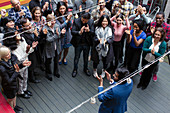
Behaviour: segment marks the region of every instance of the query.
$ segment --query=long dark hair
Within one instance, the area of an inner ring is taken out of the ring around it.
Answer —
[[[2,23],[4,27],[5,32],[8,28],[6,25],[8,22],[13,21],[15,25],[15,22],[12,18],[8,16],[9,17],[7,17],[4,19],[4,23]],[[15,26],[14,25],[14,27],[15,27]]]
[[[17,44],[16,37],[10,37],[12,38],[8,38],[4,40],[3,41],[3,45],[10,48],[12,51],[16,49],[17,49]],[[8,28],[8,30],[7,28],[5,32],[9,32],[5,34],[4,33],[4,38],[15,35],[16,30],[11,28]]]
[[[164,29],[165,28],[159,27],[157,27],[154,32],[152,36],[153,38],[154,36],[156,31],[159,31],[161,33],[161,37],[160,42],[164,41],[165,37],[166,37],[166,33]]]
[[[65,6],[66,7],[66,11],[65,14],[69,13],[68,12],[68,9],[66,3],[62,1],[60,1],[60,3],[59,1],[57,5],[56,16],[60,16],[62,15],[59,10],[59,9],[61,6]],[[63,17],[61,17],[57,19],[60,23],[63,23],[64,22],[62,18]],[[66,15],[65,18],[67,17]]]
[[[5,45],[5,46],[10,48],[11,51],[12,49],[12,51],[16,49],[17,49],[17,43],[16,36],[14,36],[16,31],[14,28],[8,28],[8,30],[7,28],[5,32],[9,32],[5,34],[4,37],[4,38],[12,36],[13,36],[15,37],[8,38],[4,40],[3,41],[3,45]],[[20,41],[23,41],[22,37]]]
[[[35,15],[34,14],[36,10],[40,10],[41,15],[42,17],[42,12],[40,7],[37,6],[33,8],[32,11],[32,19],[34,20],[35,19]],[[41,17],[40,16],[40,18],[41,18]]]
[[[97,26],[98,27],[102,27],[102,23],[104,19],[105,18],[106,18],[108,22],[108,26],[111,27],[111,23],[110,19],[108,15],[102,15],[99,20]]]
[[[58,1],[56,13],[57,16],[61,16],[61,14],[59,10],[59,9],[61,6],[65,6],[66,8],[66,10],[65,15],[68,11],[68,9],[66,3],[62,1],[60,1],[59,3]]]
[[[139,29],[145,31],[146,29],[146,22],[145,24],[144,20],[140,19],[135,19],[137,20],[133,20],[133,24],[136,23],[138,25]]]

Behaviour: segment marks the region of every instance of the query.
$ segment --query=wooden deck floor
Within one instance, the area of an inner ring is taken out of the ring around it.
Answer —
[[[83,72],[83,64],[82,55],[79,64],[78,74],[76,78],[72,78],[71,74],[73,69],[73,65],[74,51],[73,47],[71,47],[67,58],[68,64],[67,66],[63,65],[60,66],[60,71],[61,77],[59,78],[54,77],[53,81],[51,82],[46,79],[43,74],[39,77],[42,81],[42,82],[38,84],[28,83],[29,85],[28,89],[33,92],[33,96],[29,100],[17,97],[17,104],[22,107],[24,108],[24,113],[64,113],[75,107],[77,105],[94,95],[99,91],[97,91],[98,85],[98,80],[92,76],[90,77],[86,76]],[[136,88],[137,84],[139,81],[140,76],[136,75],[133,79],[134,81],[134,85],[133,90],[128,101],[128,113],[169,113],[170,111],[170,75],[170,67],[169,65],[165,63],[161,63],[160,66],[158,76],[158,80],[157,82],[153,82],[151,81],[147,89],[143,91],[144,90],[138,89]],[[97,113],[100,103],[97,98],[97,103],[93,105],[94,104],[87,103],[72,113]],[[104,84],[105,88],[109,86],[108,82],[105,77]],[[92,72],[92,62],[89,62],[89,68]],[[101,71],[102,67],[103,66],[99,65],[99,74]]]

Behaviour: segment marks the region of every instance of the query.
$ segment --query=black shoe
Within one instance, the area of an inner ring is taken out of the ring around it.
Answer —
[[[19,111],[23,111],[24,109],[16,105],[14,109],[15,110]]]
[[[57,76],[55,77],[60,78],[60,74],[58,73],[59,74],[54,74],[54,76]]]
[[[144,86],[143,85],[141,89],[144,90],[147,88]]]
[[[45,76],[48,80],[52,81],[52,77],[47,75]]]
[[[24,93],[30,95],[28,96],[33,96],[31,91],[27,90],[25,91],[24,92]]]
[[[76,77],[77,73],[77,71],[75,70],[73,70],[72,75],[73,78]]]
[[[23,98],[28,99],[32,96],[29,95],[24,93],[25,94],[18,94],[18,96]]]
[[[138,88],[142,87],[142,85],[140,84],[138,84],[137,87]]]
[[[91,74],[89,70],[88,69],[84,69],[84,71],[87,76],[91,76]]]
[[[30,82],[35,83],[40,83],[42,81],[38,79],[29,79]]]

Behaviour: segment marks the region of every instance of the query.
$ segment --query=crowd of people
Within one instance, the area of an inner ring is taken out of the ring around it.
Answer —
[[[170,41],[170,25],[163,20],[165,16],[163,12],[157,12],[155,20],[147,16],[150,7],[144,4],[138,5],[135,10],[132,3],[125,0],[111,0],[107,1],[103,0],[98,0],[96,8],[90,8],[95,5],[92,0],[76,0],[74,4],[69,0],[31,0],[28,7],[20,5],[20,0],[11,0],[12,8],[8,11],[8,15],[6,18],[6,10],[2,9],[1,11],[0,28],[1,35],[0,48],[0,74],[2,79],[1,83],[3,91],[7,98],[8,102],[15,111],[23,111],[23,108],[16,105],[16,95],[23,98],[28,99],[32,96],[32,92],[27,89],[27,81],[34,83],[39,83],[42,81],[36,78],[38,68],[45,71],[47,80],[53,81],[53,76],[60,78],[59,66],[63,64],[67,66],[67,56],[70,46],[74,46],[74,65],[72,73],[72,77],[76,77],[78,72],[78,65],[81,52],[83,51],[84,71],[87,76],[91,76],[92,75],[100,81],[99,91],[103,91],[103,79],[106,75],[110,82],[114,82],[109,73],[113,73],[113,77],[117,81],[121,79],[127,75],[127,73],[132,73],[139,68],[141,56],[142,58],[141,64],[143,66],[162,55],[165,53],[167,46],[166,42]],[[157,79],[157,74],[159,67],[159,62],[157,62],[139,74],[141,74],[140,81],[136,88],[146,89],[152,77],[155,82]],[[121,94],[119,96],[126,97],[121,101],[123,105],[116,108],[111,108],[107,113],[114,111],[125,112],[127,107],[126,101],[132,90],[133,82],[129,86],[126,82],[123,82],[124,86],[118,86],[115,90],[117,93],[121,87],[123,91],[127,86],[127,91],[121,92],[115,95]],[[99,100],[104,101],[109,105],[106,100],[112,99],[106,97],[112,92],[108,92],[99,96]],[[102,61],[103,67],[101,76],[98,75],[97,67],[100,61]],[[93,72],[91,73],[88,66],[89,57],[93,63]],[[104,113],[105,106],[98,111]],[[120,103],[118,98],[115,103]],[[114,96],[111,96],[114,102]],[[123,51],[125,48],[125,54]]]

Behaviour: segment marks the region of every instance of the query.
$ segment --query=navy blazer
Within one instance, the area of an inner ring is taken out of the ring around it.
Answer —
[[[118,85],[109,90],[104,93],[100,94],[98,97],[99,101],[103,103],[101,104],[99,109],[99,113],[123,113],[127,111],[127,100],[130,95],[131,92],[133,87],[133,81],[131,80],[132,82],[130,84],[126,83],[124,84]],[[103,91],[103,87],[98,87],[99,92]]]

